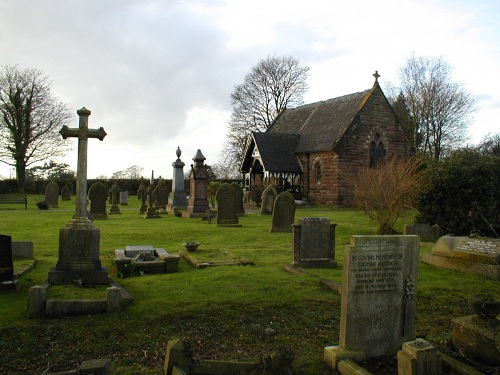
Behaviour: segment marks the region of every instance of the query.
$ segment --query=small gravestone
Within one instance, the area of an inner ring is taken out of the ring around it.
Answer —
[[[243,204],[244,193],[243,190],[239,184],[235,182],[234,181],[231,185],[235,190],[237,194],[236,207],[237,205],[237,213],[240,217],[245,215],[245,210]]]
[[[240,226],[238,216],[238,206],[237,202],[238,198],[238,194],[232,185],[227,183],[223,183],[219,188],[216,193],[216,198],[218,210],[217,215],[217,226]]]
[[[14,270],[12,250],[12,240],[11,236],[4,235],[0,235],[0,291],[15,290],[19,290],[19,285],[18,280],[14,280]]]
[[[272,223],[271,232],[292,232],[292,227],[290,226],[294,223],[295,211],[296,207],[295,204],[295,200],[292,194],[286,191],[279,194],[276,198],[273,209]]]
[[[54,181],[50,181],[45,188],[45,201],[49,207],[50,208],[58,208],[59,190],[59,188],[58,184]]]
[[[440,228],[437,224],[433,225],[421,223],[417,223],[409,225],[408,224],[404,226],[404,230],[403,234],[408,235],[419,235],[421,242],[436,242],[440,237]]]
[[[108,213],[107,215],[106,208],[107,198],[109,194],[108,189],[103,183],[99,182],[95,182],[90,188],[88,193],[88,197],[90,201],[90,214],[93,219],[98,220],[104,220],[108,218]]]
[[[71,193],[70,189],[66,184],[61,190],[61,195],[62,201],[67,201],[71,200]]]
[[[120,191],[119,193],[119,197],[120,205],[128,205],[128,191]]]
[[[415,323],[417,279],[419,256],[419,237],[414,235],[408,236],[352,236],[351,245],[347,247],[344,258],[341,298],[341,308],[339,345],[324,348],[324,359],[335,370],[339,360],[345,358],[370,358],[386,356],[395,356],[405,342],[415,340],[414,327]]]
[[[120,188],[119,187],[115,182],[111,187],[110,191],[111,203],[112,205],[110,209],[109,214],[121,214],[120,208],[118,207],[119,201]]]
[[[329,218],[320,218],[300,218],[300,224],[296,224],[292,225],[293,229],[293,261],[291,265],[303,267],[336,267],[337,263],[335,259],[335,228],[336,224],[331,224]]]
[[[168,196],[169,192],[164,179],[160,178],[155,189],[155,194],[154,192],[155,200],[155,208],[158,210],[166,210],[166,207],[168,203]]]
[[[261,215],[265,215],[272,214],[273,212],[274,202],[278,194],[275,187],[272,185],[268,185],[264,190],[262,194],[261,205],[261,209],[260,213]]]

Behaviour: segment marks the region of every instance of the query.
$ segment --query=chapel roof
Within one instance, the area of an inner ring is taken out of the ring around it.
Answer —
[[[377,82],[372,88],[364,91],[346,95],[319,102],[304,105],[290,109],[286,109],[278,116],[269,129],[267,133],[276,134],[295,134],[300,136],[295,152],[306,152],[332,150],[348,128],[374,89],[379,86]]]

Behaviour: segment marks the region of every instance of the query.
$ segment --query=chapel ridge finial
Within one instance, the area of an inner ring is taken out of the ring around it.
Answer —
[[[377,69],[373,75],[375,78],[375,83],[378,83],[378,78],[381,76],[378,74],[378,70]]]

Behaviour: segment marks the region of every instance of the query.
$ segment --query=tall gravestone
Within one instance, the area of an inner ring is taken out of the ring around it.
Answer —
[[[83,108],[77,111],[79,118],[79,128],[73,128],[63,127],[60,132],[63,138],[74,137],[78,138],[78,153],[76,199],[76,207],[74,216],[66,226],[60,229],[59,236],[59,255],[57,264],[49,271],[48,280],[49,284],[72,283],[76,280],[80,280],[84,284],[108,284],[108,274],[107,269],[103,267],[99,258],[100,252],[100,230],[96,228],[88,217],[87,206],[87,148],[88,138],[98,138],[101,142],[107,134],[103,128],[93,129],[88,129],[88,118],[91,113],[88,109]]]
[[[158,218],[162,217],[159,214],[159,213],[155,207],[155,191],[154,176],[154,172],[152,171],[150,182],[150,183],[147,189],[148,205],[148,207],[144,216],[144,218],[149,219],[154,218]]]
[[[230,184],[235,190],[237,194],[237,202],[236,200],[237,213],[240,217],[245,215],[245,211],[243,203],[244,195],[244,193],[242,188],[239,183],[234,182]]]
[[[107,199],[109,194],[108,189],[106,185],[100,182],[95,182],[90,188],[88,193],[88,197],[90,201],[90,211],[91,217],[95,220],[104,220],[108,218],[106,210]]]
[[[50,181],[45,188],[45,201],[50,208],[58,208],[59,191],[59,187],[57,183],[54,181]]]
[[[262,193],[261,205],[261,209],[260,214],[263,215],[268,215],[273,213],[274,202],[278,194],[275,187],[272,185],[270,185],[266,187]]]
[[[139,214],[145,214],[147,210],[147,206],[146,202],[147,198],[147,191],[146,187],[145,187],[142,179],[141,178],[141,182],[138,188],[138,194],[137,192],[138,199],[140,196],[141,204]]]
[[[11,236],[4,235],[0,235],[0,291],[15,290],[19,290],[19,285],[18,280],[14,279],[14,271],[12,249],[12,240]]]
[[[217,226],[240,226],[238,216],[238,202],[239,196],[235,188],[231,185],[227,183],[223,183],[219,188],[216,193],[216,198],[218,210],[217,213]]]
[[[292,226],[290,226],[294,223],[295,211],[296,207],[295,204],[295,200],[293,196],[290,192],[286,191],[279,194],[276,198],[274,204],[273,211],[271,232],[292,232]]]
[[[155,189],[155,208],[158,210],[166,210],[166,207],[168,203],[168,194],[169,192],[164,179],[160,178]]]
[[[111,204],[112,204],[109,213],[110,215],[115,214],[121,214],[121,212],[119,206],[118,207],[119,202],[120,192],[120,188],[117,184],[116,182],[111,186],[110,190]]]
[[[181,155],[181,150],[179,147],[176,151],[177,159],[173,164],[172,162],[173,170],[172,195],[172,204],[168,207],[173,210],[174,208],[185,210],[188,205],[188,201],[184,183],[184,175],[183,168],[185,165],[185,163],[181,161],[180,157]]]
[[[195,165],[191,165],[190,182],[190,197],[188,201],[188,206],[186,212],[182,213],[184,217],[202,217],[206,216],[206,213],[210,208],[208,200],[208,173],[204,161],[207,159],[202,155],[200,148],[192,159]]]
[[[336,267],[337,263],[335,259],[335,230],[336,224],[331,224],[329,218],[313,217],[315,218],[300,218],[299,224],[292,224],[293,232],[293,258],[292,265],[302,267]]]
[[[415,339],[414,327],[415,323],[417,278],[419,255],[419,237],[415,235],[406,236],[399,235],[395,236],[352,236],[351,245],[347,247],[344,258],[341,298],[341,309],[339,345],[324,348],[324,359],[335,370],[339,360],[345,358],[355,358],[359,359],[386,356],[395,356],[404,343]]]

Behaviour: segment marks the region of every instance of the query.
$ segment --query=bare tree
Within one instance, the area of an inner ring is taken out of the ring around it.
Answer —
[[[292,108],[303,103],[302,98],[308,88],[306,81],[309,75],[309,67],[300,65],[299,60],[289,56],[270,56],[258,62],[245,77],[244,82],[236,86],[230,96],[233,110],[229,123],[227,137],[222,155],[224,163],[233,169],[239,166],[249,133],[253,131],[263,132],[267,130],[281,111],[287,108]]]
[[[113,173],[111,178],[114,179],[139,179],[144,169],[145,168],[135,165],[133,165],[122,171],[118,171]]]
[[[26,168],[30,165],[62,156],[69,150],[58,133],[59,129],[70,119],[71,115],[67,107],[51,94],[50,83],[41,71],[33,69],[20,70],[15,66],[5,66],[0,74],[0,161],[16,168],[18,191],[24,191],[26,180]]]
[[[393,100],[394,109],[400,119],[404,130],[414,149],[433,159],[438,159],[450,150],[460,146],[464,138],[474,110],[476,101],[472,94],[468,93],[460,83],[451,81],[452,68],[442,57],[421,57],[411,56],[400,70],[400,86],[397,90],[399,94]]]

